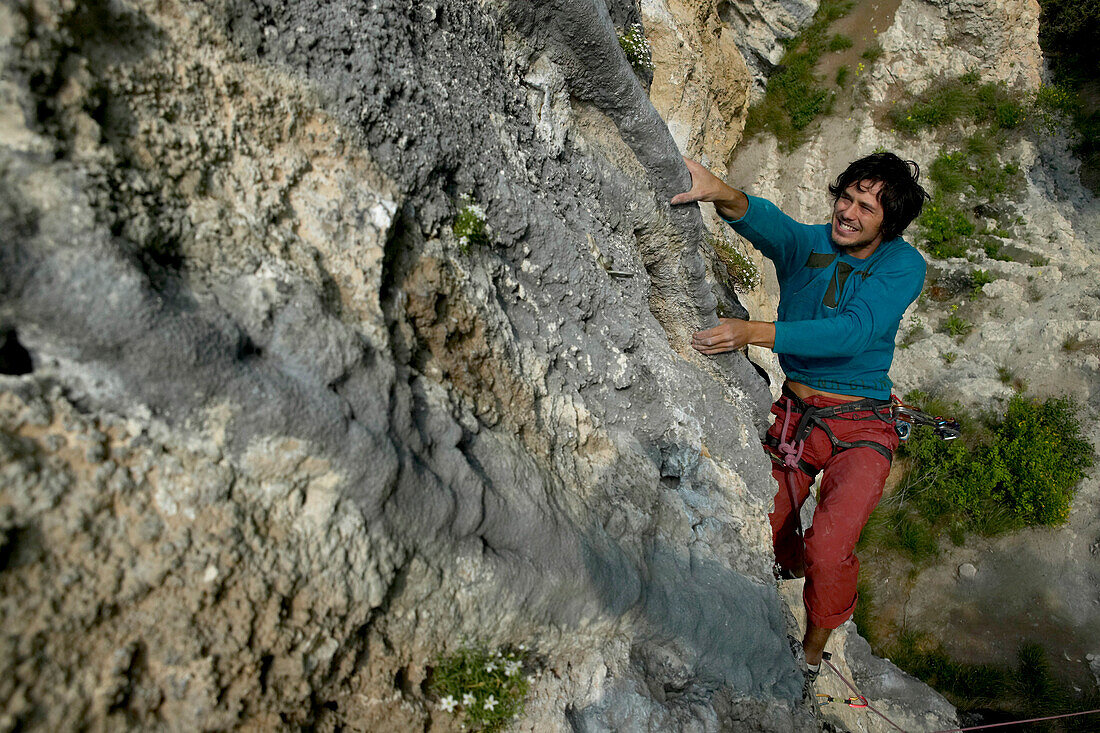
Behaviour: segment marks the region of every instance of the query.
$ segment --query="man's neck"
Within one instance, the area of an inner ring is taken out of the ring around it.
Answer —
[[[849,247],[839,246],[843,254],[851,256],[858,259],[867,259],[873,254],[882,243],[882,239],[876,239],[875,241],[867,244],[854,247]]]

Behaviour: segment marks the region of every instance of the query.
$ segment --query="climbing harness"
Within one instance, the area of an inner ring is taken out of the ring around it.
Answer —
[[[769,435],[764,439],[765,446],[771,448],[773,461],[791,469],[798,469],[813,477],[820,469],[801,459],[805,442],[814,428],[822,428],[832,445],[832,454],[855,447],[869,447],[892,461],[892,451],[882,443],[866,440],[847,442],[838,439],[825,421],[827,419],[866,420],[878,419],[891,424],[895,422],[892,402],[868,398],[826,407],[815,407],[804,402],[785,385],[780,400],[776,404],[784,403],[784,419],[780,439]],[[801,414],[797,427],[789,439],[785,439],[792,414],[796,412]],[[851,415],[861,412],[870,414],[858,418]]]

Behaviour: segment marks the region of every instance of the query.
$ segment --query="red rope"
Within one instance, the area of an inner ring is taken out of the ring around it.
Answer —
[[[1036,722],[1100,713],[1100,709],[1062,714],[1007,722],[987,724],[962,728],[946,729],[937,731],[933,733],[961,733],[968,731],[992,728]],[[847,686],[866,704],[867,708],[873,711],[897,730],[906,733],[903,729],[878,710],[849,682],[835,665],[828,659],[823,657],[823,662],[828,665]]]
[[[967,731],[991,728],[1026,723],[1043,721],[1091,714],[1100,713],[1100,709],[1071,713],[1014,721],[973,726],[964,728],[957,728],[938,731],[934,733],[959,733],[963,731]]]

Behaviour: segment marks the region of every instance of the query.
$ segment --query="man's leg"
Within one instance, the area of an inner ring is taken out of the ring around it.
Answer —
[[[805,562],[802,540],[796,533],[798,512],[808,496],[813,479],[799,470],[788,470],[774,464],[772,474],[777,483],[777,491],[774,500],[774,511],[768,515],[772,530],[774,554],[778,565],[795,577],[802,577],[805,573]],[[791,500],[792,489],[795,496],[796,505],[792,505]],[[788,481],[793,481],[793,486],[788,489]]]
[[[853,551],[864,525],[880,499],[891,462],[872,448],[853,448],[839,453],[825,464],[820,491],[820,501],[815,511],[813,523],[805,537],[806,559],[806,582],[803,595],[807,610],[807,630],[803,645],[808,664],[819,664],[825,644],[833,630],[845,622],[854,613],[859,562]],[[837,434],[842,441],[853,439]]]

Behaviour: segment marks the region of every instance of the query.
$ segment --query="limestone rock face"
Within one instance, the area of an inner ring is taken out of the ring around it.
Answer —
[[[516,727],[529,730],[718,729],[784,731],[816,729],[788,641],[788,620],[771,578],[767,520],[772,484],[757,439],[769,398],[766,384],[739,354],[704,361],[688,345],[691,331],[714,324],[716,305],[698,248],[705,229],[696,206],[672,210],[665,202],[689,183],[676,143],[621,53],[604,3],[151,1],[38,0],[0,5],[0,329],[5,343],[0,364],[0,595],[4,728],[253,728],[448,729],[453,723],[426,691],[434,660],[466,643],[531,645],[537,662],[528,714]],[[737,131],[738,85],[706,93],[701,82],[692,99],[708,99],[705,129]],[[484,210],[489,244],[464,247],[451,228],[465,193]],[[736,66],[724,31],[706,47]],[[696,41],[678,16],[665,27]],[[734,144],[727,138],[706,149],[719,158]],[[683,125],[703,124],[681,106]]]
[[[641,6],[648,37],[652,45],[654,69],[650,97],[655,107],[667,124],[680,150],[686,155],[723,169],[728,163],[744,126],[751,83],[751,74],[737,48],[738,33],[722,20],[719,10],[721,4],[711,0],[646,0]]]
[[[903,0],[895,16],[894,23],[880,38],[884,54],[874,71],[871,96],[879,102],[890,84],[903,84],[913,92],[920,92],[936,76],[958,77],[972,70],[980,71],[983,81],[1002,81],[1014,87],[1033,90],[1039,87],[1043,55],[1038,43],[1039,0]]]
[[[781,60],[784,50],[780,41],[793,37],[811,20],[819,5],[818,0],[719,0],[717,8],[721,18],[733,32],[737,44],[747,64],[754,71],[754,80],[761,91],[768,75]]]

